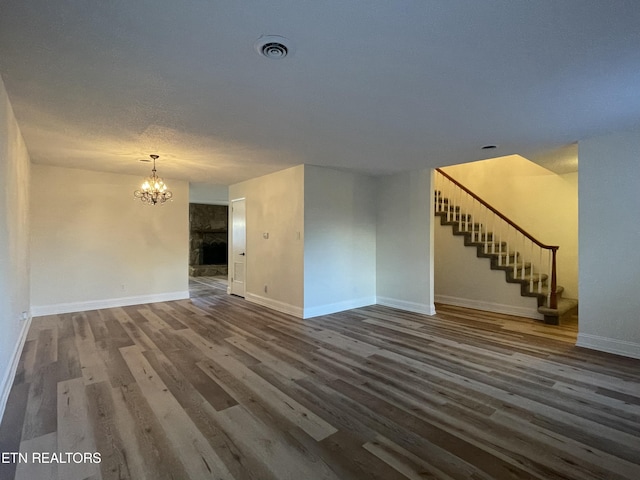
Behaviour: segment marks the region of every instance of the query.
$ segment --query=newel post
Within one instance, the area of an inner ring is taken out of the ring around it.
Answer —
[[[557,285],[556,262],[556,255],[558,247],[554,247],[556,248],[552,248],[552,262],[550,294],[550,303],[549,308],[553,309],[557,309]]]

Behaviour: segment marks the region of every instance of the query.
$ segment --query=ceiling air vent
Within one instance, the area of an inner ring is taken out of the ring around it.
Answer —
[[[285,37],[271,35],[269,36],[261,36],[254,45],[257,52],[264,57],[271,59],[281,59],[292,53],[291,48],[287,45],[288,41]]]
[[[283,44],[279,43],[268,43],[263,46],[261,50],[262,55],[266,57],[271,58],[277,59],[285,57],[287,55],[288,51],[287,47]]]

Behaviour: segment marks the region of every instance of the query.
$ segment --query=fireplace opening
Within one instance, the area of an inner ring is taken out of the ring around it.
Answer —
[[[227,264],[228,255],[227,242],[218,242],[216,243],[203,243],[202,247],[201,264],[204,265],[218,265]]]

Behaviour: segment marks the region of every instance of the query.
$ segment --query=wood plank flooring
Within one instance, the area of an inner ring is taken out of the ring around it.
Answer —
[[[226,285],[214,279],[193,279],[191,300],[40,317],[32,322],[0,430],[0,480],[81,479],[234,479],[239,480],[394,479],[640,479],[640,361],[575,348],[576,325],[549,327],[535,321],[440,305],[436,316],[430,317],[374,306],[303,321],[226,295]],[[102,462],[34,461],[33,454],[60,454],[99,453]],[[27,461],[7,461],[11,452],[22,453]]]

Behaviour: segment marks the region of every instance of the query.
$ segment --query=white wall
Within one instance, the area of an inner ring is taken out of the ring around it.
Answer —
[[[207,204],[216,205],[228,205],[229,201],[228,197],[229,193],[229,186],[201,183],[195,183],[191,182],[189,185],[189,203]]]
[[[0,219],[0,297],[0,418],[2,417],[30,320],[29,308],[30,304],[29,289],[29,220],[30,159],[3,84],[0,78]]]
[[[432,223],[433,202],[432,187],[432,172],[428,170],[421,170],[382,177],[378,179],[378,200],[376,261],[377,267],[377,303],[420,313],[435,314],[433,294],[433,266],[431,260],[434,246]]]
[[[543,315],[537,313],[537,299],[532,297],[521,297],[520,292],[520,285],[505,282],[505,271],[490,269],[490,260],[486,258],[478,258],[476,249],[464,245],[464,237],[452,235],[452,226],[440,224],[439,216],[435,218],[434,294],[436,302],[501,313],[539,319],[543,319]]]
[[[517,155],[441,168],[447,173],[485,200],[545,244],[560,246],[557,259],[558,284],[565,288],[563,296],[567,298],[578,298],[578,172],[559,175]],[[439,256],[440,244],[436,244],[436,256]],[[441,293],[436,277],[436,289]]]
[[[229,201],[246,198],[246,272],[245,295],[246,299],[299,317],[303,317],[304,293],[304,166],[300,165],[285,170],[229,186]],[[234,241],[231,227],[229,242],[230,250]],[[268,238],[264,238],[264,234],[268,234]]]
[[[142,179],[135,176],[123,175],[41,165],[34,165],[32,169],[31,206],[31,248],[32,258],[31,285],[32,307],[34,315],[86,310],[119,305],[136,304],[188,297],[188,183],[168,179],[167,183],[174,195],[173,201],[161,206],[148,206],[133,198],[133,193]]]
[[[587,140],[579,142],[580,170],[580,305],[578,345],[633,357],[640,358],[640,296],[637,289],[640,284],[640,222],[638,218],[640,210],[640,129]]]
[[[376,303],[376,231],[375,178],[327,168],[305,165],[304,170],[304,318],[331,313]]]

